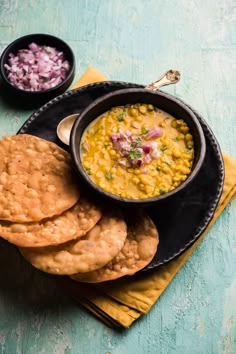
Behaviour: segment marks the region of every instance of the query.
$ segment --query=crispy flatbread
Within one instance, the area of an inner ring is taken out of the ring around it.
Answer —
[[[40,247],[64,243],[70,240],[84,236],[98,221],[102,215],[101,209],[89,200],[82,197],[73,207],[59,215],[48,219],[45,219],[39,222],[25,223],[14,223],[6,221],[0,221],[0,236],[10,242],[20,247]]]
[[[37,268],[49,273],[67,275],[79,272],[88,272],[103,266],[116,256],[123,247],[127,234],[127,229],[125,221],[119,212],[114,211],[110,213],[105,213],[96,225],[83,237],[77,240],[70,241],[67,243],[56,246],[52,246],[39,248],[20,248],[20,251],[24,258]]]
[[[76,178],[73,170],[70,155],[54,143],[45,140],[28,134],[21,134],[5,137],[0,142],[0,220],[5,220],[13,222],[30,222],[39,221],[45,218],[51,217],[59,214],[71,207],[77,202],[80,196]]]
[[[70,277],[74,280],[82,282],[95,283],[116,279],[126,275],[132,275],[149,264],[155,255],[159,241],[159,236],[156,227],[148,215],[143,212],[139,217],[134,217],[137,220],[128,222],[127,237],[124,246],[116,257],[103,267],[93,271],[92,272],[75,274]]]

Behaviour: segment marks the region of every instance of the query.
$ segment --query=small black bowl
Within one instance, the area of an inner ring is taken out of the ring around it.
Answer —
[[[69,87],[73,80],[75,73],[75,58],[72,50],[69,45],[59,38],[48,34],[30,34],[25,36],[24,36],[17,39],[7,46],[3,52],[0,59],[0,75],[1,79],[4,89],[3,95],[7,98],[12,99],[13,96],[20,103],[32,105],[40,105],[48,101],[54,97],[64,92]],[[28,44],[35,43],[39,45],[43,45],[56,48],[58,51],[62,51],[70,65],[70,69],[65,79],[58,85],[52,88],[46,90],[36,91],[28,91],[20,89],[15,86],[11,84],[8,78],[7,71],[4,65],[8,63],[9,55],[10,53],[17,54],[18,50],[23,49],[28,49]],[[13,104],[15,102],[12,100]]]
[[[185,104],[174,97],[161,91],[152,91],[141,88],[130,88],[116,91],[103,96],[92,103],[82,111],[80,115],[76,120],[73,126],[70,137],[70,148],[73,162],[79,178],[81,182],[85,184],[93,193],[98,196],[120,204],[123,206],[136,206],[141,207],[148,206],[171,197],[182,191],[191,183],[198,173],[203,163],[206,150],[206,145],[204,133],[198,119],[192,110],[188,108]],[[80,144],[83,133],[90,123],[104,113],[113,107],[136,103],[144,103],[151,104],[178,119],[183,119],[189,126],[194,142],[194,159],[191,173],[185,181],[173,190],[155,197],[143,199],[130,199],[121,197],[105,191],[99,187],[89,178],[82,165],[80,153]]]

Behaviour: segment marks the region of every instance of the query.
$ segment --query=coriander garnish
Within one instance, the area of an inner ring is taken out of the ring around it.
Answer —
[[[81,148],[81,152],[83,155],[86,151],[86,150],[83,145],[82,143]]]
[[[141,135],[144,135],[148,133],[148,129],[144,127],[142,127],[141,131]]]
[[[85,168],[86,173],[89,175],[91,175],[91,168]]]
[[[98,132],[100,129],[101,128],[97,128],[93,133],[93,136],[95,136]]]
[[[164,159],[166,160],[164,161],[167,165],[171,165],[172,161],[168,159]]]
[[[131,146],[132,147],[137,148],[135,147],[140,147],[141,145],[141,140],[138,136],[136,139],[132,141]]]
[[[123,121],[126,114],[126,110],[124,109],[123,108],[123,112],[117,115],[117,120],[121,122],[122,121]]]
[[[132,160],[136,160],[142,157],[142,155],[141,151],[137,150],[132,150],[130,151],[129,152],[129,158]]]
[[[115,176],[111,173],[110,172],[106,172],[105,174],[105,178],[109,180],[112,180],[114,177]]]
[[[166,193],[166,190],[162,188],[160,189],[159,190],[160,194],[162,194]]]

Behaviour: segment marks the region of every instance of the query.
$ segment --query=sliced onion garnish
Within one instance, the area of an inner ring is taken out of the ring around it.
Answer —
[[[141,159],[138,159],[136,162],[136,163],[139,168],[142,164],[143,163]]]
[[[162,130],[159,128],[151,128],[146,135],[144,135],[145,140],[149,140],[160,136],[161,134],[162,136]]]
[[[160,151],[158,149],[154,149],[151,153],[151,156],[155,158],[159,158],[161,154],[160,155]]]
[[[146,154],[144,157],[144,163],[148,163],[147,164],[151,162],[152,160],[151,156],[149,155],[151,154]]]
[[[149,164],[153,158],[157,158],[160,156],[160,152],[158,148],[158,142],[154,141],[146,142],[141,139],[149,140],[153,138],[158,137],[162,134],[161,128],[149,128],[147,134],[134,135],[129,131],[124,132],[121,128],[118,133],[112,133],[110,137],[113,147],[115,151],[119,152],[121,159],[120,158],[114,166],[122,165],[128,167],[134,167],[134,168],[143,166],[143,164]]]
[[[70,63],[66,60],[63,52],[59,51],[55,48],[46,46],[42,46],[35,43],[30,43],[27,49],[20,49],[15,56],[12,52],[9,55],[8,64],[3,65],[6,69],[8,78],[12,85],[20,89],[27,91],[43,91],[54,87],[60,84],[67,76],[70,69]]]
[[[151,148],[150,145],[143,145],[142,148],[145,153],[150,153]]]
[[[139,127],[139,123],[138,123],[134,121],[133,123],[132,121],[132,126],[133,128],[138,129]]]

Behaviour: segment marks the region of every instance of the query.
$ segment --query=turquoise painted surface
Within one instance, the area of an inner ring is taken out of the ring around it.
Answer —
[[[0,0],[0,51],[12,40],[22,35],[35,32],[47,32],[61,37],[71,45],[77,58],[77,79],[90,64],[112,79],[146,84],[159,77],[166,69],[175,68],[182,72],[182,81],[177,85],[164,89],[189,103],[204,116],[218,139],[223,150],[236,158],[236,95],[235,91],[236,67],[236,9],[233,0],[224,1],[204,0],[100,0],[37,0]],[[29,354],[44,353],[109,354],[236,354],[236,201],[228,206],[200,245],[149,313],[136,323],[127,331],[117,332],[106,327],[68,296],[60,292],[47,276],[33,269],[21,259],[15,248],[0,240],[0,353],[12,354],[16,353]],[[0,135],[14,134],[32,111],[19,111],[6,104],[0,96]]]

